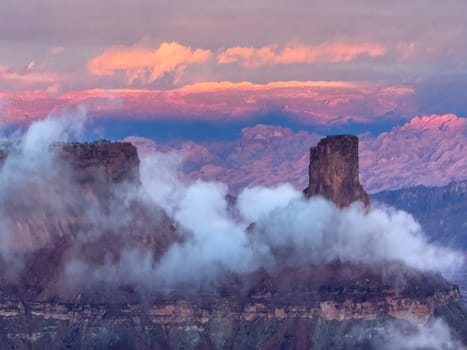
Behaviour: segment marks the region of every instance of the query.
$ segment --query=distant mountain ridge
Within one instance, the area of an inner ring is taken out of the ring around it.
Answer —
[[[443,116],[435,115],[414,118],[409,122],[386,133],[382,133],[375,138],[368,136],[362,138],[360,155],[362,167],[361,181],[368,192],[373,193],[420,185],[431,186],[443,186],[453,181],[459,181],[467,179],[467,159],[465,155],[467,151],[467,119],[448,114]]]
[[[370,135],[361,135],[359,148],[360,166],[360,180],[367,193],[373,193],[421,185],[430,186],[443,186],[451,182],[467,179],[467,119],[448,114],[417,117],[402,126],[398,126],[375,137]],[[130,137],[125,140],[134,142],[140,152],[162,152],[177,151],[185,161],[185,171],[190,177],[213,181],[221,181],[229,185],[233,194],[246,186],[259,185],[272,186],[289,181],[298,188],[307,187],[307,176],[302,170],[308,166],[309,147],[316,145],[322,136],[308,131],[293,132],[290,128],[261,124],[244,129],[238,140],[220,143],[196,143],[189,141],[166,144],[157,144],[152,140],[139,137]]]

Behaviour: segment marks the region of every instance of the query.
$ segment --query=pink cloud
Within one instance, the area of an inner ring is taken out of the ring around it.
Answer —
[[[380,57],[385,55],[387,51],[386,47],[380,44],[360,43],[356,44],[338,43],[324,43],[314,46],[301,44],[289,45],[282,47],[275,45],[264,46],[259,48],[237,46],[226,49],[217,56],[217,60],[219,64],[238,63],[249,68],[255,68],[266,65],[281,64],[308,63],[324,63],[349,62],[361,56],[374,57]]]
[[[139,46],[125,47],[116,47],[108,50],[88,62],[88,69],[91,74],[97,76],[113,76],[117,71],[122,71],[126,73],[128,83],[131,84],[137,80],[141,81],[145,84],[151,83],[157,80],[167,73],[171,72],[175,72],[178,78],[182,74],[188,65],[206,62],[212,54],[210,50],[198,49],[193,49],[175,42],[164,42],[156,50]]]
[[[31,61],[28,65],[26,70],[22,71],[16,70],[11,67],[4,66],[0,66],[0,81],[5,81],[10,83],[24,86],[37,85],[46,85],[56,83],[58,79],[57,75],[51,73],[39,72],[35,71],[35,67],[36,65],[35,61]]]
[[[264,90],[269,89],[292,88],[356,88],[365,86],[365,84],[345,81],[281,81],[259,84],[246,81],[240,82],[223,81],[219,82],[204,82],[186,85],[178,89],[179,91],[195,92],[227,90]]]
[[[127,89],[109,90],[98,89],[65,93],[52,96],[43,91],[8,94],[8,103],[5,114],[10,121],[25,121],[24,116],[31,118],[40,118],[51,112],[57,112],[64,108],[85,104],[91,115],[98,117],[102,115],[125,118],[132,117],[157,119],[183,116],[187,118],[202,120],[236,119],[249,118],[260,113],[266,113],[270,110],[279,110],[305,123],[322,124],[340,124],[351,120],[371,123],[376,116],[393,112],[395,108],[399,108],[398,113],[402,115],[413,115],[414,109],[411,103],[414,91],[408,86],[377,86],[348,82],[288,81],[257,84],[249,82],[211,82],[189,85],[178,89],[168,90]]]

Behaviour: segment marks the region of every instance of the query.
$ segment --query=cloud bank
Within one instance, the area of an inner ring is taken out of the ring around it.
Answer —
[[[295,64],[300,63],[304,64],[327,63],[348,62],[360,57],[365,56],[373,58],[385,56],[387,50],[383,45],[377,44],[361,43],[357,44],[343,43],[323,43],[315,46],[298,44],[281,47],[277,45],[271,45],[258,48],[237,46],[229,48],[219,54],[217,58],[218,63],[222,64],[237,63],[249,68],[257,68],[265,65],[284,64]]]
[[[310,125],[321,126],[325,125],[344,126],[350,123],[362,123],[371,124],[381,122],[380,117],[384,115],[384,121],[391,122],[396,111],[398,118],[410,117],[415,109],[413,102],[414,90],[408,86],[383,86],[341,81],[278,81],[267,83],[237,82],[227,81],[217,82],[213,81],[187,85],[170,90],[134,89],[100,89],[50,94],[44,91],[8,93],[3,96],[10,102],[4,109],[5,121],[12,124],[30,124],[32,120],[42,119],[49,113],[75,108],[82,103],[87,106],[89,115],[95,118],[104,118],[122,120],[142,120],[170,121],[176,118],[195,122],[200,121],[231,122],[260,119],[264,122],[269,113],[282,115],[286,118],[305,127]],[[150,73],[146,70],[138,71],[136,75]],[[122,102],[117,105],[112,102],[116,99]]]

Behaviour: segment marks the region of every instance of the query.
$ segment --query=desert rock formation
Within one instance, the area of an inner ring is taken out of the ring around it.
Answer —
[[[369,206],[369,198],[359,181],[359,172],[358,137],[351,135],[338,135],[334,136],[329,136],[321,140],[318,145],[310,149],[309,180],[309,185],[304,191],[307,198],[318,195],[322,196],[332,201],[339,207],[345,207],[356,201],[362,202],[365,206]]]

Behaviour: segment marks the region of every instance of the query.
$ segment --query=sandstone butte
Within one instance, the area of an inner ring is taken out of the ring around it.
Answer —
[[[316,195],[324,197],[332,201],[339,207],[345,207],[356,201],[362,202],[365,206],[369,207],[369,198],[359,181],[359,165],[358,148],[359,142],[358,137],[351,135],[337,135],[333,136],[329,136],[319,141],[318,145],[310,149],[309,180],[309,185],[304,191],[305,196],[309,198]]]
[[[140,249],[149,249],[159,258],[175,240],[184,240],[184,234],[169,219],[163,210],[138,199],[125,203],[121,215],[133,218],[117,227],[102,225],[106,232],[90,243],[81,236],[93,235],[93,227],[88,217],[89,210],[100,210],[105,214],[116,210],[112,205],[122,191],[141,190],[137,149],[129,143],[98,142],[89,144],[57,145],[53,150],[70,174],[66,184],[74,183],[77,190],[69,197],[61,175],[48,177],[47,196],[32,183],[11,193],[8,201],[1,200],[2,212],[15,232],[16,248],[23,253],[22,268],[11,278],[11,260],[0,260],[0,349],[309,349],[377,349],[378,331],[394,320],[401,322],[407,330],[441,317],[462,341],[467,342],[467,313],[458,288],[445,280],[440,274],[420,272],[395,263],[370,266],[336,261],[320,265],[282,265],[240,276],[230,274],[213,286],[194,290],[185,285],[169,291],[143,290],[134,285],[117,286],[95,285],[69,288],[63,280],[64,264],[72,253],[78,252],[83,259],[95,267],[106,263],[104,258],[118,260],[121,249],[127,245]],[[358,138],[351,136],[327,137],[311,150],[310,183],[305,192],[306,196],[323,195],[342,207],[354,201],[370,203],[358,180]],[[67,198],[57,211],[50,201],[51,195],[57,201]],[[117,230],[122,230],[129,236],[123,241]]]

